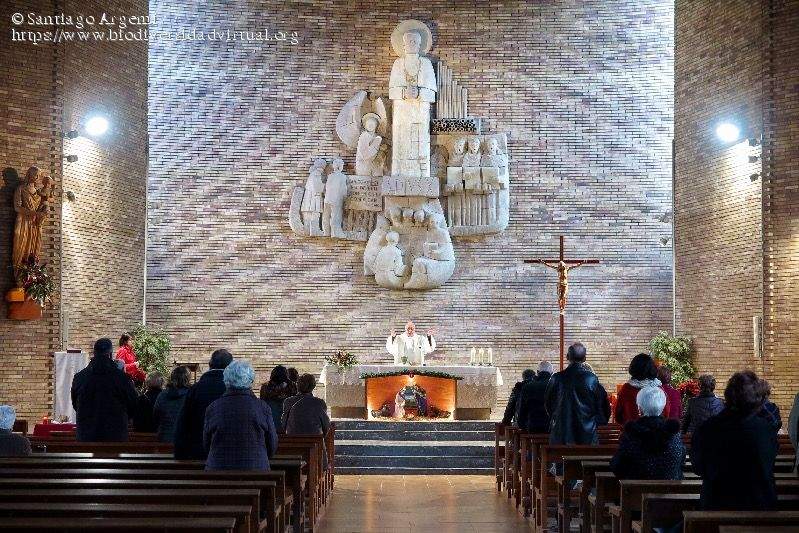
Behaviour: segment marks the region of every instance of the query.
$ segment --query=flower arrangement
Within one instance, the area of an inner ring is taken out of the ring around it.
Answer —
[[[340,371],[346,371],[359,363],[356,356],[350,352],[344,350],[340,350],[331,355],[326,355],[324,359],[326,363],[336,366]]]
[[[46,263],[39,264],[35,256],[31,255],[18,269],[18,278],[27,298],[36,301],[40,306],[44,307],[46,303],[50,301],[55,290],[55,285],[51,275],[47,269]]]
[[[699,395],[700,389],[698,381],[693,379],[680,383],[677,387],[677,389],[680,393],[682,399],[683,405],[689,399],[695,397]]]
[[[363,379],[378,377],[385,377],[406,375],[412,377],[416,375],[423,376],[444,378],[458,380],[464,379],[462,376],[458,376],[444,372],[420,369],[405,368],[400,370],[372,373],[362,373],[359,377]]]

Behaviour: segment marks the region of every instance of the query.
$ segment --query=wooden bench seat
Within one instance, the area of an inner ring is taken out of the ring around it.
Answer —
[[[84,531],[103,531],[117,533],[137,533],[149,531],[167,533],[179,533],[183,532],[198,533],[233,533],[235,526],[235,518],[177,518],[169,517],[147,518],[107,518],[63,517],[56,520],[52,518],[35,517],[33,518],[4,518],[0,523],[0,531],[6,532],[53,531],[64,533],[80,533]]]
[[[253,509],[249,506],[201,505],[179,505],[172,502],[168,504],[143,504],[133,505],[119,503],[115,504],[105,503],[58,503],[47,500],[45,504],[41,502],[24,502],[6,503],[0,502],[0,522],[12,517],[49,517],[55,520],[74,517],[94,518],[99,517],[120,518],[124,517],[137,518],[205,518],[209,517],[224,518],[232,517],[235,521],[235,533],[250,533],[249,517]]]
[[[684,522],[684,533],[719,533],[719,528],[723,526],[757,526],[759,530],[767,533],[771,527],[793,527],[795,531],[799,531],[799,511],[776,511],[760,512],[738,511],[688,511],[683,514]]]
[[[179,490],[161,489],[137,490],[128,488],[122,489],[39,489],[18,488],[12,489],[0,490],[0,504],[16,505],[22,503],[73,504],[124,505],[131,509],[138,509],[139,507],[166,502],[170,505],[237,506],[249,509],[249,513],[246,519],[246,525],[251,533],[258,533],[260,524],[256,513],[259,508],[260,491],[255,489],[228,489],[221,491],[214,489],[183,489]]]

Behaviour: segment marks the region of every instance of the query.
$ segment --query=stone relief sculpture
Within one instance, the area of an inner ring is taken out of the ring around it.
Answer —
[[[408,19],[397,26],[391,36],[392,47],[397,56],[389,74],[388,99],[360,89],[346,102],[337,116],[335,131],[342,143],[354,152],[354,174],[345,174],[343,160],[337,157],[331,162],[332,170],[325,176],[328,160],[315,159],[305,184],[294,187],[289,213],[289,225],[297,235],[365,241],[364,272],[384,288],[424,290],[439,287],[453,275],[457,263],[451,236],[473,236],[504,231],[509,221],[509,170],[506,135],[497,133],[482,134],[480,118],[467,116],[468,91],[454,77],[453,71],[440,59],[436,65],[426,56],[432,48],[432,35],[425,23]]]

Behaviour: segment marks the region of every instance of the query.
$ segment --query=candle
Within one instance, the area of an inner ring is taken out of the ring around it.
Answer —
[[[490,346],[488,349],[488,361],[491,366],[493,363],[493,350]]]
[[[482,364],[485,362],[485,353],[483,348],[481,347],[478,352],[479,364],[483,365]]]
[[[470,355],[470,365],[474,365],[476,362],[476,349],[474,346],[471,348]]]

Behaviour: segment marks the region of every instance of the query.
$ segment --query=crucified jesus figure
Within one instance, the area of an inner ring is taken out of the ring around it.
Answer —
[[[558,272],[558,299],[560,314],[564,315],[567,304],[568,284],[568,273],[570,269],[583,265],[590,262],[586,260],[573,262],[569,265],[565,261],[561,260],[556,263],[548,262],[544,260],[540,260],[539,263]]]

